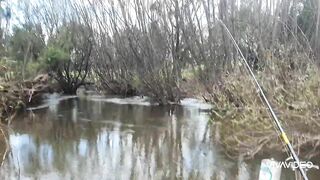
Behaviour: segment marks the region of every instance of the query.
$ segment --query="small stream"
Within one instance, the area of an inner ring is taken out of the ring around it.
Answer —
[[[28,112],[18,117],[10,126],[10,136],[11,152],[0,171],[0,179],[89,179],[93,180],[98,179],[192,179],[243,180],[258,179],[260,159],[255,159],[249,162],[243,162],[229,159],[224,155],[223,150],[215,141],[215,130],[209,120],[209,114],[205,112],[211,105],[201,103],[193,99],[184,99],[180,105],[172,106],[158,106],[149,102],[147,98],[136,97],[128,98],[104,97],[94,96],[86,98],[79,98],[75,96],[64,96],[50,95],[47,101],[38,107],[30,108]],[[284,171],[282,180],[293,179],[293,171]],[[319,174],[312,173],[310,179],[318,180]]]

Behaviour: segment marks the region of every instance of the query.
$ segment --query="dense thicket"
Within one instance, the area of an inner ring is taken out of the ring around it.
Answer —
[[[66,93],[72,93],[87,80],[94,81],[99,85],[100,89],[109,93],[127,95],[142,94],[150,96],[161,103],[178,102],[186,93],[186,89],[198,89],[185,87],[188,83],[196,86],[195,82],[202,84],[207,92],[212,93],[212,86],[221,80],[221,76],[230,73],[240,66],[238,54],[221,23],[222,22],[227,26],[251,65],[256,71],[260,71],[264,68],[271,68],[272,63],[276,61],[283,61],[292,68],[305,68],[307,63],[316,62],[319,57],[319,2],[315,0],[302,0],[298,1],[280,0],[134,0],[127,1],[121,0],[98,1],[85,0],[71,1],[62,0],[50,1],[36,1],[32,2],[20,0],[20,10],[24,16],[21,24],[14,24],[13,32],[5,31],[1,42],[4,47],[5,55],[2,61],[11,62],[19,64],[20,69],[14,73],[25,78],[26,74],[30,76],[34,72],[49,70],[58,81]]]

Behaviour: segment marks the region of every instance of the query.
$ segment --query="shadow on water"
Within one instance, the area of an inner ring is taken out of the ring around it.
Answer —
[[[186,105],[182,106],[161,107],[143,103],[135,106],[131,98],[130,103],[116,103],[122,99],[112,99],[112,102],[106,100],[69,98],[53,102],[39,109],[35,108],[30,112],[18,117],[11,126],[14,132],[10,134],[11,156],[9,156],[0,171],[0,179],[14,179],[19,176],[23,179],[27,178],[36,179],[222,179],[257,179],[259,166],[258,161],[251,163],[239,163],[227,159],[216,144],[214,144],[214,128],[208,127],[209,118],[208,114],[201,112],[199,108]]]

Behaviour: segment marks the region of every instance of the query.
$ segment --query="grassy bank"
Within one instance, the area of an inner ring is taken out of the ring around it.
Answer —
[[[247,158],[251,158],[257,154],[271,150],[285,151],[285,149],[276,131],[275,127],[267,110],[265,105],[263,104],[249,74],[241,67],[228,75],[222,77],[221,83],[216,84],[213,88],[213,92],[208,98],[214,105],[212,117],[214,123],[219,125],[221,132],[220,144],[221,142],[226,149],[227,154],[231,157],[235,157],[241,155]],[[256,72],[258,78],[266,94],[295,148],[298,153],[305,158],[310,158],[319,154],[320,135],[319,137],[320,122],[319,118],[320,112],[320,74],[318,69],[313,63],[304,62],[299,69],[295,69],[293,65],[302,61],[290,62],[277,61],[277,63],[271,63],[268,67],[260,71]]]

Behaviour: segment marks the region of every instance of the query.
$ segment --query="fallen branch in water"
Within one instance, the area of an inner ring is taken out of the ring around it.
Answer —
[[[9,123],[10,121],[17,111],[24,109],[30,104],[35,104],[42,100],[42,95],[50,91],[50,87],[48,84],[48,75],[40,75],[33,80],[29,81],[10,83],[0,83],[0,118],[1,122]]]

